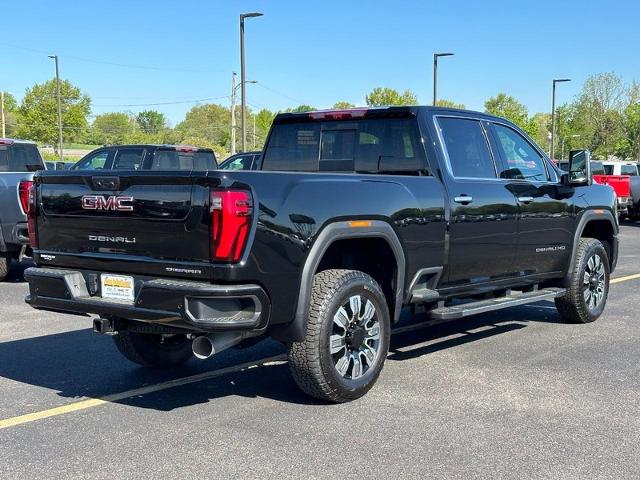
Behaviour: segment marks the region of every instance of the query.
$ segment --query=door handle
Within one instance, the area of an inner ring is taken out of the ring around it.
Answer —
[[[521,203],[528,204],[534,201],[534,197],[530,196],[520,196],[516,199]]]
[[[464,204],[468,204],[473,202],[473,198],[471,196],[465,195],[462,195],[454,197],[454,201],[457,203]]]

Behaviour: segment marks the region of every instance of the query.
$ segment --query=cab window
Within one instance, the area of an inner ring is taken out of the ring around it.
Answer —
[[[117,151],[113,162],[112,169],[115,170],[141,170],[144,158],[145,149],[123,149]]]
[[[105,166],[109,152],[108,150],[102,150],[88,155],[88,156],[78,162],[73,168],[75,170],[100,170],[105,168]]]
[[[622,165],[621,168],[621,174],[624,175],[634,176],[638,176],[638,174],[637,167],[633,165]]]
[[[496,134],[498,146],[507,167],[500,174],[500,178],[536,181],[547,181],[548,177],[543,158],[521,134],[506,126],[498,124],[494,124],[494,130]]]
[[[495,166],[484,133],[479,121],[461,118],[445,117],[437,120],[445,145],[452,173],[456,178],[496,178]]]

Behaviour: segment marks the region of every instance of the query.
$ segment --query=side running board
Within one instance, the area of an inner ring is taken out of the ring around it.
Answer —
[[[566,290],[562,288],[547,288],[518,294],[510,294],[506,296],[492,299],[478,301],[445,307],[438,307],[430,312],[431,318],[439,320],[453,320],[486,312],[522,305],[533,303],[544,300],[551,300],[564,294]]]

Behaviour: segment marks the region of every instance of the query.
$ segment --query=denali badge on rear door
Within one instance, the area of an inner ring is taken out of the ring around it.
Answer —
[[[118,236],[114,236],[92,235],[88,236],[89,241],[105,242],[118,243],[128,243],[126,244],[136,243],[136,239],[134,236],[133,238]]]
[[[102,210],[125,211],[133,211],[133,205],[130,203],[134,201],[132,196],[110,196],[106,197],[102,195],[86,195],[81,198],[82,208],[89,210]]]

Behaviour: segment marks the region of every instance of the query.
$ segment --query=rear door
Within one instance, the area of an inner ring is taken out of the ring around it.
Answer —
[[[448,281],[450,285],[483,283],[499,277],[508,277],[514,275],[514,260],[517,242],[517,208],[513,194],[497,176],[497,169],[493,154],[490,148],[485,124],[478,119],[454,116],[436,116],[436,123],[447,166],[446,173],[451,212],[449,236]]]
[[[516,198],[518,210],[518,242],[515,266],[520,275],[531,275],[562,271],[567,264],[573,242],[574,225],[573,202],[575,189],[561,184],[557,175],[547,163],[542,153],[522,134],[506,124],[491,122],[491,127],[496,150],[501,161],[498,172],[506,187]]]

